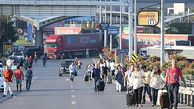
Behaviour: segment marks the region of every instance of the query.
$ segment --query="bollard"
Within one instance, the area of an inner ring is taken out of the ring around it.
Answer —
[[[183,104],[183,93],[181,93],[181,104]]]
[[[194,95],[192,95],[192,107],[194,107]]]
[[[183,104],[187,104],[187,94],[185,94],[185,103]]]
[[[188,95],[188,106],[190,106],[191,99],[191,95]]]

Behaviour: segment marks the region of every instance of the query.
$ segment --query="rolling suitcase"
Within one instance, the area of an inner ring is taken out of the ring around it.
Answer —
[[[88,75],[84,75],[84,81],[87,81],[85,82],[89,81],[89,76]]]
[[[170,105],[169,100],[168,94],[169,93],[166,92],[162,93],[162,94],[160,98],[160,105],[161,109],[165,108],[169,108]]]
[[[100,91],[104,91],[105,84],[103,80],[99,80],[97,87],[97,90]]]
[[[129,88],[126,94],[126,102],[127,106],[131,106],[135,105],[135,93],[132,88]]]
[[[111,84],[112,83],[112,79],[110,75],[108,76],[107,77],[107,84]]]

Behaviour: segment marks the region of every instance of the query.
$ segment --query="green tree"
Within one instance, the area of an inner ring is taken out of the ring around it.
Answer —
[[[14,23],[10,21],[10,18],[6,16],[1,16],[0,19],[0,51],[2,54],[3,48],[3,43],[9,41],[7,40],[12,40],[10,41],[15,42],[18,38],[17,34],[16,36],[16,31],[14,27],[13,26]]]
[[[168,30],[166,30],[166,33],[169,34],[191,34],[192,25],[187,23],[174,23],[170,25]]]

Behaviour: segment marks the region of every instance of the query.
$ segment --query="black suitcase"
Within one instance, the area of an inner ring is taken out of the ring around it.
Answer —
[[[97,86],[97,90],[100,91],[104,91],[105,85],[105,84],[103,80],[99,80],[99,82]]]
[[[84,75],[84,81],[89,81],[89,76],[88,75]]]
[[[160,105],[161,109],[165,108],[169,108],[170,105],[169,100],[168,94],[169,93],[165,92],[161,95],[160,100]]]
[[[135,91],[134,93],[133,89],[128,89],[126,96],[126,102],[127,106],[131,106],[135,105]]]
[[[123,86],[122,84],[121,91],[127,91],[127,89],[128,88],[124,87],[124,84]]]

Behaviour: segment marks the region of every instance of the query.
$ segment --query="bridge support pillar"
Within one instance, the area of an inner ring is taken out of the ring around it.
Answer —
[[[194,33],[194,23],[192,23],[192,31],[191,31],[193,35]]]
[[[35,46],[39,48],[43,49],[43,38],[41,29],[37,28],[35,32],[36,36],[35,42]]]

